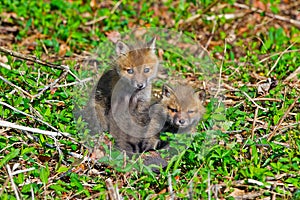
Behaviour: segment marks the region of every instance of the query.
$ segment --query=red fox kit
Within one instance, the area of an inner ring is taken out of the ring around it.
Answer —
[[[113,62],[112,69],[107,71],[102,75],[92,93],[92,97],[85,108],[80,113],[83,117],[84,120],[88,122],[88,126],[92,134],[97,134],[97,133],[109,130],[109,112],[117,112],[122,114],[115,116],[118,118],[123,118],[127,113],[123,112],[129,107],[128,102],[131,95],[135,92],[134,102],[146,102],[150,99],[151,93],[151,82],[157,75],[159,61],[155,53],[155,45],[156,39],[154,38],[146,44],[138,44],[135,46],[130,46],[121,41],[118,41],[115,48],[117,56]],[[136,108],[136,105],[131,105],[132,110]],[[128,114],[125,119],[128,118]]]
[[[117,57],[114,62],[114,68],[106,72],[100,79],[97,85],[95,96],[95,108],[101,129],[101,131],[108,131],[111,120],[118,122],[128,121],[129,113],[129,107],[134,108],[136,107],[133,105],[129,105],[129,100],[134,92],[135,94],[134,102],[150,102],[151,94],[151,82],[157,75],[159,61],[155,53],[155,37],[151,41],[143,45],[130,46],[121,41],[116,42],[116,49]]]
[[[144,129],[135,128],[136,135],[130,134],[128,130],[115,129],[115,126],[111,128],[118,133],[115,138],[118,147],[130,153],[139,153],[150,150],[154,150],[164,148],[168,143],[168,141],[163,141],[159,140],[160,132],[185,133],[190,133],[194,131],[205,111],[205,109],[202,104],[205,97],[203,92],[195,92],[192,87],[185,85],[179,85],[173,88],[165,84],[162,89],[162,96],[159,102],[155,103],[148,108],[148,112],[147,114],[149,117]]]
[[[199,122],[205,112],[205,109],[202,104],[205,98],[205,93],[202,91],[195,92],[193,88],[189,86],[185,85],[178,85],[173,88],[167,85],[164,85],[162,91],[162,98],[160,103],[163,107],[167,113],[167,120],[164,126],[163,131],[175,133],[189,133],[195,131],[196,126]]]

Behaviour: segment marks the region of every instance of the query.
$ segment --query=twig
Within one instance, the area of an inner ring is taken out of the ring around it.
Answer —
[[[170,174],[168,174],[168,184],[169,192],[171,197],[169,198],[172,200],[174,200],[175,195],[174,194],[172,184],[172,179]]]
[[[267,74],[268,77],[270,74],[274,69],[278,63],[280,59],[286,51],[292,47],[296,42],[293,42],[289,47],[282,52],[281,53],[274,64],[271,68]]]
[[[258,64],[264,62],[269,59],[275,56],[282,54],[283,52],[279,52],[275,53],[262,59],[255,64]],[[284,51],[284,54],[287,53],[296,52],[300,52],[300,49],[296,49],[294,50],[290,50]],[[260,37],[259,39],[261,40]]]
[[[255,130],[256,122],[258,113],[258,109],[260,108],[256,107],[255,111],[254,118],[252,126],[252,132],[251,130],[252,133],[251,138],[253,141]]]
[[[208,40],[204,48],[205,49],[207,49],[211,41],[215,31],[216,25],[216,20],[214,20],[213,23],[213,28],[211,34],[211,35]],[[199,56],[201,59],[203,57],[204,51],[202,51]]]
[[[2,189],[0,189],[0,198],[2,196],[3,192],[4,192],[6,187],[7,187],[8,184],[10,179],[9,178],[8,176],[5,181],[2,185]]]
[[[53,86],[53,88],[67,87],[70,86],[76,85],[82,83],[88,82],[94,79],[93,77],[88,77],[90,78],[86,78],[80,81],[76,81],[71,83],[60,85]]]
[[[60,76],[50,84],[44,87],[39,93],[34,95],[32,98],[36,98],[40,96],[47,90],[55,85],[68,74],[68,71],[63,71],[65,72],[62,72]]]
[[[291,110],[295,105],[299,99],[300,98],[299,96],[295,98],[293,103],[292,103],[284,114],[279,121],[277,125],[270,135],[269,134],[268,141],[270,141],[277,131],[281,125],[284,120],[287,116]]]
[[[35,120],[40,122],[49,127],[53,130],[59,132],[58,129],[57,129],[49,124],[50,123],[45,122],[42,120],[32,115],[26,113],[17,109],[10,105],[4,102],[0,101],[0,104],[5,106],[17,112],[29,117],[33,118]]]
[[[26,91],[19,87],[14,84],[6,79],[0,75],[0,79],[4,81],[6,83],[10,85],[23,93],[32,99],[32,95]]]
[[[33,167],[31,168],[30,168],[23,170],[19,170],[15,171],[11,174],[12,176],[22,173],[34,170],[36,169]]]
[[[0,126],[5,127],[21,130],[26,131],[37,133],[38,133],[54,137],[58,136],[62,136],[62,134],[58,132],[55,132],[47,131],[35,128],[27,127],[19,125],[6,121],[0,120]],[[69,135],[69,133],[65,133],[63,134]]]
[[[208,179],[207,177],[208,185],[208,200],[211,200],[211,190],[210,177],[210,171],[208,171]]]
[[[255,102],[246,92],[242,91],[242,92],[254,105],[259,108],[263,110],[263,111],[267,111],[268,109],[262,107],[255,103]]]
[[[0,66],[5,68],[9,70],[11,70],[11,66],[2,62],[0,62]]]
[[[41,60],[34,56],[29,56],[21,54],[21,53],[6,49],[6,48],[0,46],[0,52],[2,52],[8,55],[19,58],[25,60],[29,61],[42,65],[47,66],[53,68],[64,70],[68,71],[73,77],[79,81],[81,80],[76,76],[76,75],[71,72],[69,66],[65,65],[58,65],[45,61]]]
[[[298,20],[291,19],[286,17],[282,16],[267,12],[264,11],[256,8],[252,8],[246,5],[238,3],[234,3],[233,5],[237,7],[245,9],[249,9],[254,12],[260,13],[264,13],[266,16],[277,19],[278,20],[279,20],[293,24],[299,27],[300,27],[300,21]]]
[[[193,200],[193,183],[192,181],[189,185],[188,194],[188,198],[189,200]]]
[[[223,51],[224,56],[222,60],[222,61],[219,72],[218,86],[217,91],[215,95],[215,98],[219,96],[218,95],[221,89],[222,72],[222,71],[226,55],[227,46],[227,42],[225,38],[224,53]]]
[[[283,100],[272,98],[266,98],[263,97],[259,98],[253,98],[253,101],[271,101],[280,102]]]
[[[110,200],[117,200],[117,196],[115,190],[111,179],[109,178],[105,180],[106,185],[109,197]]]
[[[91,21],[85,23],[84,25],[89,26],[87,25],[92,25],[98,22],[102,21],[107,18],[109,17],[106,16],[102,16],[98,18]]]
[[[260,186],[263,186],[269,189],[272,187],[270,186],[265,184],[259,181],[252,179],[248,179],[247,182],[253,184]]]
[[[17,200],[20,200],[19,194],[17,190],[17,188],[14,182],[12,172],[9,164],[6,165],[6,166],[8,174],[9,177],[11,182],[12,188],[13,189]]]
[[[121,5],[122,1],[123,0],[119,0],[114,6],[110,13],[111,14],[113,14],[120,5]]]
[[[284,82],[286,82],[290,80],[295,78],[299,73],[300,75],[300,65],[298,68],[285,79]]]

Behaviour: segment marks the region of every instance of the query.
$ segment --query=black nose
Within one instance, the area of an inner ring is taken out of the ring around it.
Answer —
[[[185,122],[185,120],[184,119],[180,119],[179,122],[180,124],[184,124]]]
[[[144,84],[142,83],[138,83],[137,86],[138,89],[143,89],[144,88]]]

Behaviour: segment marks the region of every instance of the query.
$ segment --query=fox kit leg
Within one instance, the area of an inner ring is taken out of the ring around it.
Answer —
[[[96,120],[100,126],[100,130],[101,132],[108,131],[109,127],[108,123],[107,116],[105,113],[106,108],[102,106],[99,104],[95,103],[95,109],[97,112],[96,111],[97,118]]]

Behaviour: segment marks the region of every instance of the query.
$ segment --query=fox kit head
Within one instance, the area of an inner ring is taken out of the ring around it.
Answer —
[[[132,47],[127,45],[121,41],[117,41],[116,48],[117,57],[116,62],[117,66],[117,70],[121,78],[122,78],[129,82],[131,86],[139,90],[143,89],[151,83],[151,80],[157,76],[158,67],[159,61],[155,53],[155,46],[156,38],[154,38],[144,46]]]
[[[179,85],[173,88],[165,84],[162,89],[162,99],[161,101],[165,109],[167,110],[168,122],[171,126],[176,128],[180,130],[186,130],[194,128],[193,126],[196,126],[204,113],[205,113],[205,109],[202,104],[205,98],[205,92],[203,91],[195,92],[192,87],[185,85]]]

